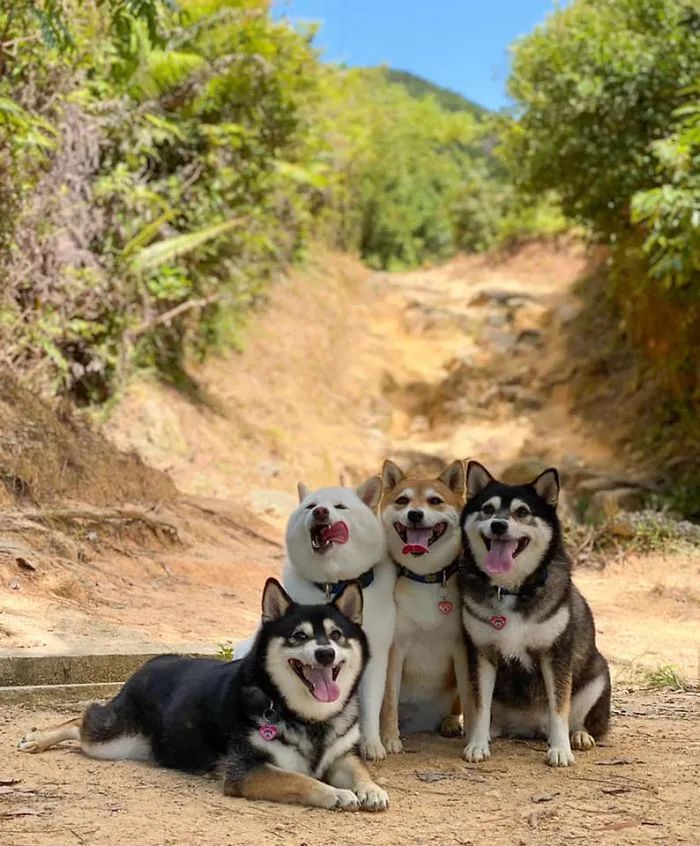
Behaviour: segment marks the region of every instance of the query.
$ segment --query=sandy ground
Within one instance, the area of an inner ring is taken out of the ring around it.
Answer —
[[[137,762],[98,762],[87,759],[75,749],[63,748],[34,756],[12,751],[12,745],[31,723],[56,720],[56,712],[4,709],[0,716],[0,830],[4,846],[107,844],[165,845],[278,843],[282,846],[341,846],[345,844],[456,844],[476,846],[579,843],[634,844],[697,844],[697,822],[700,811],[700,701],[698,695],[616,691],[613,729],[604,743],[589,753],[578,753],[577,765],[567,770],[553,770],[544,764],[544,744],[495,741],[490,761],[477,765],[463,763],[459,756],[461,741],[421,736],[410,738],[406,752],[372,768],[390,795],[391,807],[385,814],[344,814],[223,798],[217,781],[160,770]]]
[[[0,608],[0,651],[13,654],[169,650],[183,648],[210,651],[251,632],[256,626],[261,585],[282,567],[282,531],[298,478],[312,485],[334,482],[341,471],[354,483],[379,470],[384,456],[433,467],[456,457],[477,457],[498,471],[516,459],[531,458],[625,473],[626,452],[616,424],[578,414],[566,382],[566,327],[579,307],[572,285],[586,269],[586,256],[576,247],[530,248],[500,262],[461,258],[444,267],[405,274],[369,274],[347,258],[328,257],[272,290],[269,302],[250,324],[244,353],[212,360],[193,372],[197,390],[188,396],[149,381],[133,384],[106,429],[112,440],[173,477],[183,496],[156,506],[155,513],[178,528],[178,542],[142,530],[95,527],[53,537],[59,551],[43,548],[32,560],[37,569],[18,566],[16,555],[0,554],[0,583],[6,586]],[[460,742],[424,737],[409,740],[409,752],[374,768],[390,793],[393,807],[385,815],[339,815],[224,799],[214,783],[134,764],[92,762],[65,748],[34,757],[14,752],[14,743],[29,726],[61,720],[65,711],[7,707],[0,710],[0,844],[248,844],[417,843],[506,844],[698,842],[693,826],[700,813],[700,704],[697,691],[642,690],[645,669],[673,665],[697,684],[700,641],[700,557],[696,549],[678,553],[658,547],[653,553],[616,555],[603,570],[578,567],[574,577],[593,607],[600,646],[611,661],[615,681],[613,730],[603,746],[580,755],[572,771],[554,772],[543,764],[543,745],[496,742],[492,759],[481,767],[460,762]]]

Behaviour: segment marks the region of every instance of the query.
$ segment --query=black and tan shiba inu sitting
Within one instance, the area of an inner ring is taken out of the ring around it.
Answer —
[[[591,749],[608,728],[610,709],[610,680],[607,662],[596,647],[594,621],[588,605],[571,580],[571,565],[563,549],[560,526],[556,511],[560,483],[555,469],[546,470],[529,484],[512,486],[497,482],[481,464],[471,461],[467,470],[468,500],[461,517],[464,549],[459,578],[474,709],[474,717],[463,754],[467,761],[477,762],[489,757],[489,738],[500,735],[547,736],[549,744],[546,760],[552,767],[574,764],[572,749]]]
[[[154,760],[156,764],[189,772],[221,771],[225,795],[343,810],[385,810],[389,804],[387,794],[375,784],[355,751],[360,738],[357,687],[368,658],[367,640],[362,630],[362,592],[357,582],[350,582],[329,605],[295,605],[275,579],[269,579],[263,592],[262,625],[251,651],[241,660],[230,662],[165,655],[153,659],[136,672],[109,703],[89,705],[82,716],[52,728],[30,731],[19,743],[19,750],[37,753],[64,740],[78,740],[83,752],[93,758]]]

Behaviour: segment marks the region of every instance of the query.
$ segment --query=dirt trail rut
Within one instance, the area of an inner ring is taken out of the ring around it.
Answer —
[[[341,470],[355,483],[379,469],[384,456],[431,470],[456,457],[477,457],[498,472],[520,460],[522,473],[539,461],[557,463],[571,480],[585,468],[624,474],[627,459],[608,417],[598,424],[576,414],[569,387],[565,334],[580,307],[572,286],[586,268],[586,255],[573,245],[558,250],[533,246],[501,261],[462,257],[441,268],[402,274],[369,274],[347,259],[329,256],[273,289],[269,302],[251,324],[243,354],[213,360],[193,372],[197,387],[189,396],[147,381],[132,386],[106,429],[119,446],[136,449],[148,463],[169,472],[186,496],[159,511],[177,524],[181,543],[107,532],[92,541],[78,538],[79,560],[57,559],[51,569],[22,574],[0,616],[1,646],[14,652],[173,648],[185,644],[204,649],[249,633],[255,625],[260,587],[268,574],[280,572],[282,530],[299,478],[312,485],[334,482]],[[620,555],[603,570],[577,568],[576,581],[593,604],[601,648],[610,659],[615,680],[615,716],[611,736],[596,750],[578,755],[576,768],[555,772],[545,766],[543,744],[498,741],[486,765],[467,765],[459,758],[460,742],[422,736],[409,739],[408,752],[372,768],[393,799],[388,814],[347,816],[224,799],[214,783],[131,763],[90,762],[66,748],[31,758],[14,752],[13,744],[27,727],[56,719],[56,711],[11,707],[0,712],[0,825],[2,844],[243,844],[267,841],[284,844],[548,844],[604,840],[610,843],[696,843],[700,749],[700,704],[697,691],[640,690],[639,668],[673,664],[697,681],[700,611],[698,552]]]

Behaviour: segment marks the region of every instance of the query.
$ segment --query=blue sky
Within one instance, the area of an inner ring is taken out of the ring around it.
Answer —
[[[273,0],[275,16],[285,15],[294,21],[316,20],[324,22],[316,44],[322,51],[325,59],[360,66],[387,64],[398,69],[407,70],[460,93],[489,108],[497,109],[508,104],[505,87],[509,66],[508,46],[519,36],[529,33],[555,6],[554,0],[435,0],[425,0]]]

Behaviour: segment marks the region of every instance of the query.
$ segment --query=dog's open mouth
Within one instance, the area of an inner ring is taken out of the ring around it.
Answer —
[[[315,699],[327,703],[336,701],[340,695],[340,688],[336,682],[344,662],[339,662],[335,667],[316,666],[305,664],[297,659],[289,659],[289,663],[296,674],[304,683]]]
[[[495,574],[504,573],[508,572],[513,567],[515,558],[526,548],[529,543],[529,538],[525,537],[515,540],[507,539],[489,538],[482,533],[482,538],[486,547],[487,553],[485,561],[485,565],[488,572]]]
[[[447,528],[447,522],[441,522],[431,527],[423,528],[414,528],[405,526],[399,522],[395,522],[394,527],[397,533],[403,542],[402,554],[411,554],[416,556],[425,554],[429,552],[429,547],[443,535]]]
[[[311,527],[310,532],[310,536],[312,549],[316,552],[325,552],[332,548],[333,544],[345,544],[349,539],[349,531],[346,523],[341,521],[331,524],[318,524]]]

